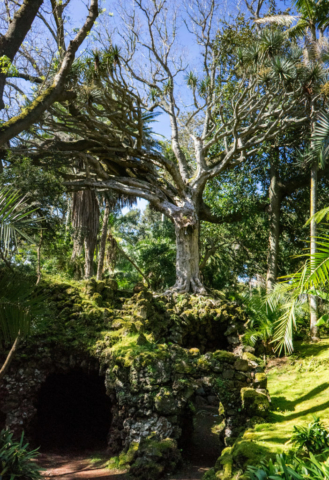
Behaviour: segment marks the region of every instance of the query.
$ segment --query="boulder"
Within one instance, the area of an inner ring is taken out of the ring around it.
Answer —
[[[266,394],[253,389],[253,388],[246,387],[241,389],[241,394],[242,406],[247,415],[250,417],[258,416],[259,417],[265,417],[268,411],[270,406],[269,401]]]

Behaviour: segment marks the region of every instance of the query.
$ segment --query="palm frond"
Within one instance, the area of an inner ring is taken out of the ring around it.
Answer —
[[[306,35],[307,30],[309,27],[309,23],[305,20],[302,18],[298,20],[297,24],[289,28],[286,32],[287,36],[292,39],[297,39],[302,37]]]
[[[305,226],[309,225],[314,219],[316,223],[319,223],[325,218],[329,219],[329,207],[327,207],[317,212],[316,214],[309,218],[305,224]]]
[[[329,154],[329,114],[323,111],[319,116],[316,124],[314,130],[312,137],[312,141],[314,150],[319,159],[321,167],[323,168],[328,158]]]
[[[19,333],[21,337],[29,334],[31,323],[33,319],[44,314],[44,297],[33,294],[35,279],[25,276],[21,274],[6,270],[0,270],[0,346],[8,342],[13,342]]]
[[[33,243],[33,239],[27,234],[27,229],[32,228],[36,228],[36,224],[42,220],[42,218],[31,218],[37,209],[32,209],[26,202],[26,197],[11,189],[3,189],[0,193],[0,244],[4,252],[8,251],[13,244],[17,243],[17,237],[19,236],[31,243]]]
[[[275,15],[267,16],[253,21],[258,24],[273,23],[280,25],[289,26],[295,21],[299,19],[300,19],[300,15],[299,15],[280,14],[282,15]]]

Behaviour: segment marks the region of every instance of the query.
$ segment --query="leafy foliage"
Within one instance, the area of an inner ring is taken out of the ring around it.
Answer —
[[[311,453],[309,459],[302,460],[295,457],[294,458],[290,458],[284,454],[277,455],[275,463],[270,459],[267,463],[263,462],[261,466],[257,467],[251,466],[247,467],[247,474],[251,480],[278,480],[282,479],[287,480],[302,480],[306,479],[319,480],[327,480],[329,477],[329,461],[321,462]]]
[[[33,243],[33,239],[27,234],[27,228],[35,227],[37,222],[41,219],[31,218],[36,209],[32,209],[26,202],[26,197],[19,194],[21,193],[8,189],[3,189],[0,193],[0,249],[3,255],[7,254],[13,246],[17,244],[18,235],[32,243]]]
[[[293,461],[291,466],[291,461],[285,454],[281,454],[276,456],[276,461],[274,462],[270,459],[267,463],[263,462],[260,467],[249,466],[247,469],[247,474],[251,480],[278,480],[282,479],[287,480],[303,480],[304,477],[297,472],[297,468],[299,467],[299,462]]]
[[[294,433],[292,437],[292,441],[297,446],[299,450],[305,448],[309,452],[316,454],[323,452],[323,450],[329,447],[329,432],[325,428],[319,418],[314,416],[313,421],[309,423],[306,427],[300,427],[294,426]]]
[[[2,430],[0,433],[0,477],[4,480],[14,480],[17,478],[32,480],[36,480],[41,479],[41,473],[40,468],[34,461],[38,455],[38,450],[29,450],[29,444],[24,442],[24,434],[23,432],[19,441],[12,440],[14,435],[7,430]]]
[[[274,329],[274,325],[278,318],[279,313],[279,309],[277,305],[269,305],[266,301],[266,294],[264,290],[257,290],[255,289],[250,292],[245,293],[242,298],[245,306],[246,306],[246,312],[249,318],[248,327],[243,339],[244,343],[254,346],[259,339],[265,344],[269,343],[271,341]]]
[[[42,317],[45,312],[42,295],[34,295],[35,282],[35,278],[29,275],[23,274],[20,269],[14,270],[2,269],[0,272],[0,345],[5,343],[14,341],[18,334],[22,337],[30,332],[31,323],[38,317]]]

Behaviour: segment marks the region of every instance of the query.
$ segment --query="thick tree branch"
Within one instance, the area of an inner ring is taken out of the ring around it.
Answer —
[[[0,58],[6,56],[12,62],[27,34],[30,29],[33,22],[43,1],[44,0],[24,0],[20,8],[18,9],[9,25],[6,35],[0,36]],[[4,109],[3,94],[6,78],[6,73],[0,73],[0,109]]]
[[[62,61],[61,66],[58,72],[55,76],[50,87],[43,92],[32,102],[30,106],[26,108],[17,116],[4,123],[0,128],[0,147],[9,140],[28,128],[39,119],[46,109],[50,107],[54,102],[58,100],[64,89],[66,77],[69,73],[77,51],[83,41],[86,37],[93,25],[98,15],[98,0],[91,0],[89,11],[86,21],[73,40],[71,40]]]

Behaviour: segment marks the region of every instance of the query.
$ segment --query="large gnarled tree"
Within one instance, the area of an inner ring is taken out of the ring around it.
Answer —
[[[199,274],[199,234],[201,221],[219,222],[202,199],[206,182],[243,163],[266,141],[273,139],[290,125],[305,121],[306,117],[298,101],[304,87],[298,59],[264,54],[267,48],[274,48],[270,36],[258,39],[263,45],[252,60],[253,50],[240,54],[240,60],[233,69],[226,69],[220,59],[220,48],[213,27],[217,9],[216,0],[209,0],[195,11],[190,8],[191,35],[195,36],[201,50],[201,72],[188,72],[186,76],[191,102],[186,108],[180,101],[181,92],[178,87],[180,75],[186,68],[182,58],[174,56],[176,12],[166,6],[166,2],[135,0],[132,14],[122,14],[126,28],[121,49],[114,47],[109,37],[106,50],[95,54],[93,80],[80,77],[79,94],[75,103],[69,102],[51,110],[52,116],[45,119],[44,129],[49,133],[59,131],[61,135],[36,143],[34,159],[57,157],[70,159],[72,171],[65,170],[66,185],[72,189],[94,188],[100,190],[109,189],[148,200],[153,207],[171,219],[175,226],[177,242],[177,255],[176,262],[177,280],[173,290],[180,292],[192,291],[198,293],[206,293]],[[145,115],[160,109],[169,116],[171,127],[171,151],[167,153],[146,142],[143,127]],[[183,146],[182,131],[188,134],[192,147],[189,151]],[[84,168],[73,169],[83,159]]]

